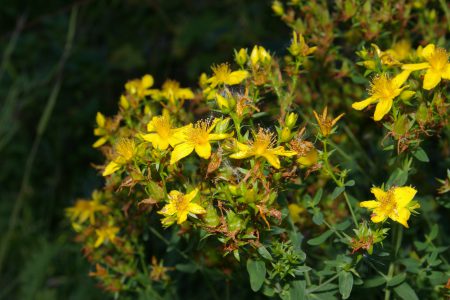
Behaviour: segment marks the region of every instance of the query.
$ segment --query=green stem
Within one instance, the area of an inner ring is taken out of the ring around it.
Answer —
[[[338,273],[332,277],[321,284],[313,288],[309,289],[306,290],[306,294],[308,294],[312,293],[317,290],[329,283],[330,283],[336,279],[337,277],[338,279],[339,273]]]
[[[338,231],[326,221],[324,219],[324,224],[334,233],[339,237],[339,238],[344,239],[344,236],[339,233],[339,231]]]
[[[327,146],[328,141],[325,139],[323,142],[324,163],[328,173],[329,173],[331,177],[338,187],[340,187],[344,186],[343,182],[342,181],[337,179],[332,169],[328,159],[329,155],[328,153]],[[352,217],[355,227],[358,227],[358,224],[357,219],[355,215],[348,196],[346,192],[344,191],[343,193],[348,207]]]
[[[388,282],[394,275],[395,273],[395,264],[397,257],[398,251],[400,247],[402,240],[403,233],[403,229],[400,224],[395,223],[393,226],[394,226],[393,231],[393,247],[391,257],[392,255],[392,260],[389,266],[387,277]],[[385,291],[385,295],[384,300],[389,300],[391,295],[391,289],[387,286],[386,285]]]
[[[358,223],[354,212],[352,207],[348,196],[346,192],[344,190],[343,194],[350,212],[352,216],[352,217],[355,227],[358,227]]]

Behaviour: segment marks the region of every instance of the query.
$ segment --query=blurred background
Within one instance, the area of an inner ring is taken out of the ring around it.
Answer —
[[[274,52],[281,51],[289,40],[289,30],[270,10],[270,1],[252,0],[227,0],[219,1],[197,0],[136,0],[28,1],[2,0],[0,7],[0,239],[0,299],[103,299],[108,297],[95,287],[95,281],[88,276],[89,266],[82,256],[79,245],[74,243],[69,223],[65,219],[64,209],[78,198],[89,197],[92,190],[101,186],[102,179],[90,165],[102,163],[100,153],[90,147],[95,140],[92,134],[96,112],[100,111],[107,115],[114,113],[125,82],[148,73],[154,75],[157,87],[167,78],[177,79],[184,86],[195,87],[201,72],[209,72],[211,64],[232,60],[233,50],[259,43]]]

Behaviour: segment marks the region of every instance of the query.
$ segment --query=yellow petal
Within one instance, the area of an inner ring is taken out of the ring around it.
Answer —
[[[278,169],[280,168],[280,162],[279,158],[275,155],[267,151],[263,153],[262,156],[266,158],[269,163],[274,167]]]
[[[248,151],[241,151],[234,153],[229,156],[230,158],[237,159],[244,159],[249,157],[252,156],[252,153]]]
[[[369,208],[367,209],[372,209],[377,208],[380,204],[380,202],[373,200],[368,200],[370,201],[364,201],[359,203],[360,207]]]
[[[386,196],[386,192],[380,188],[376,187],[372,187],[371,189],[371,193],[374,194],[375,198],[379,201],[380,201]]]
[[[352,108],[356,110],[361,110],[365,108],[369,105],[375,102],[376,102],[377,99],[376,99],[372,96],[364,100],[357,102],[356,102],[352,104]]]
[[[201,144],[195,145],[195,150],[197,154],[201,157],[205,159],[209,159],[211,155],[211,145],[208,143],[203,143],[205,144]]]
[[[220,134],[216,134],[212,133],[214,134],[209,134],[208,136],[208,140],[213,141],[217,140],[221,140],[229,137],[233,135],[231,134],[226,134],[224,133]]]
[[[297,152],[289,150],[285,150],[284,147],[280,146],[271,150],[267,150],[276,155],[285,156],[289,156],[287,157],[293,156],[297,154]]]
[[[202,214],[206,213],[206,210],[204,208],[197,204],[193,203],[189,203],[188,207],[188,211],[191,213],[196,214]]]
[[[385,214],[379,213],[375,213],[378,211],[374,211],[374,212],[371,216],[371,218],[372,222],[377,223],[382,222],[386,220],[387,216],[383,215]]]
[[[433,71],[432,69],[428,69],[424,77],[423,88],[427,90],[433,89],[441,80],[441,76],[440,72]]]
[[[148,88],[152,86],[154,82],[153,78],[152,76],[147,74],[148,75],[143,76],[142,79],[142,85],[146,88]]]
[[[170,204],[166,204],[160,211],[158,211],[159,214],[168,215],[175,215],[173,214],[177,213],[177,208],[175,204],[169,203]]]
[[[191,145],[187,143],[181,143],[176,146],[172,152],[171,157],[170,164],[173,164],[185,157],[187,156],[194,151],[194,146]]]
[[[178,212],[178,215],[177,224],[181,224],[185,222],[187,219],[188,212],[187,210],[183,210],[185,211]]]
[[[385,99],[387,100],[383,100],[379,101],[376,107],[374,114],[374,120],[377,121],[381,120],[390,110],[392,106],[393,102],[393,100],[391,99]]]
[[[403,208],[401,209],[400,209],[396,212],[393,213],[389,216],[392,220],[397,222],[401,224],[407,228],[409,228],[407,222],[410,217],[411,213],[408,209],[404,208]]]
[[[393,84],[397,87],[395,88],[400,88],[401,85],[407,80],[409,76],[412,71],[410,70],[404,70],[399,74],[395,76],[392,80]]]
[[[195,198],[199,191],[199,190],[200,189],[196,188],[189,193],[184,196],[186,201],[189,202],[190,202]]]
[[[441,74],[442,78],[446,79],[450,79],[450,64],[447,64],[445,68],[444,69]]]
[[[99,127],[103,127],[105,126],[105,122],[106,122],[105,118],[103,114],[99,112],[97,112],[96,117],[96,122]]]
[[[250,148],[247,144],[241,143],[237,141],[236,140],[236,145],[239,151],[246,151],[250,149]]]
[[[241,70],[232,72],[231,73],[225,81],[225,84],[232,85],[238,84],[248,77],[248,72],[243,70]]]
[[[394,194],[395,200],[397,204],[397,207],[402,208],[407,206],[407,204],[411,202],[417,192],[414,188],[406,186],[404,187],[398,187],[394,189]]]
[[[193,99],[194,97],[194,93],[188,88],[181,88],[178,92],[177,94],[178,98],[183,99]]]
[[[95,248],[98,248],[104,241],[104,237],[103,235],[99,235],[94,245]]]
[[[92,147],[97,148],[101,146],[107,142],[108,141],[107,137],[102,137],[98,139],[92,146]]]
[[[164,150],[168,148],[169,142],[168,140],[161,138],[158,134],[154,133],[149,133],[151,134],[142,134],[141,136],[143,139],[152,143],[153,147],[157,148],[161,150]]]
[[[426,59],[428,59],[435,51],[435,45],[433,44],[429,44],[422,50],[421,55]]]
[[[428,63],[418,63],[416,64],[403,64],[402,67],[403,70],[407,70],[414,71],[419,70],[426,69],[430,67],[430,64]]]
[[[120,169],[120,165],[113,161],[111,161],[105,168],[105,169],[102,175],[105,176],[106,176],[110,175],[114,173],[118,170]]]

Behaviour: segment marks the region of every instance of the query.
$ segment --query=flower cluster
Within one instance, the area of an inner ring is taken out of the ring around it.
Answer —
[[[181,280],[179,273],[193,274],[198,271],[205,275],[211,270],[228,280],[241,271],[244,261],[252,290],[270,296],[309,298],[331,298],[338,293],[346,300],[353,288],[378,281],[386,286],[385,298],[389,299],[392,288],[407,284],[396,263],[403,230],[411,230],[421,219],[411,217],[430,205],[421,205],[422,187],[412,187],[415,163],[430,160],[421,145],[424,139],[449,128],[445,81],[450,78],[450,70],[446,50],[432,44],[414,49],[406,39],[401,39],[386,50],[374,44],[368,48],[353,49],[362,60],[351,64],[348,59],[341,59],[342,70],[321,81],[334,54],[325,55],[334,35],[327,26],[320,41],[314,33],[301,28],[293,10],[301,1],[292,1],[286,6],[276,0],[271,8],[295,29],[283,60],[260,45],[235,51],[235,65],[228,63],[213,65],[210,72],[201,74],[197,89],[183,88],[175,80],[166,80],[158,90],[151,74],[129,81],[119,101],[119,113],[109,118],[98,112],[94,134],[100,138],[94,144],[106,157],[104,164],[97,167],[105,180],[104,189],[94,193],[91,200],[79,200],[66,211],[86,255],[97,271],[92,273],[106,289],[119,293],[147,292],[149,287],[169,298],[170,281]],[[389,242],[392,236],[391,262],[387,270],[380,270],[366,258],[386,255],[384,244]],[[383,138],[372,122],[364,123],[363,114],[351,110],[363,110],[375,104],[373,119],[383,124],[386,131]],[[336,22],[359,17],[349,3]],[[377,147],[380,143],[392,156],[388,162]],[[364,28],[368,41],[378,32],[375,28]],[[445,270],[429,263],[430,270],[444,274]],[[358,201],[368,196],[370,190],[375,200]],[[330,283],[339,279],[339,286]],[[369,88],[365,97],[364,86]],[[395,141],[398,151],[393,152]]]

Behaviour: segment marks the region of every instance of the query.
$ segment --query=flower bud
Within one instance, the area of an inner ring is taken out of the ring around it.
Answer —
[[[415,91],[412,91],[407,90],[403,91],[400,95],[400,99],[403,101],[407,101],[412,98],[415,94]]]
[[[284,15],[284,8],[281,2],[277,1],[275,1],[272,3],[272,7],[271,7],[273,11],[277,16],[281,16]]]
[[[128,101],[126,97],[123,95],[121,95],[120,100],[120,105],[124,110],[125,108],[125,110],[129,108],[129,106],[130,106]]]
[[[289,127],[284,127],[281,132],[281,142],[287,142],[291,140],[291,129],[290,131]]]
[[[295,113],[292,112],[288,114],[285,119],[285,125],[291,129],[294,127],[298,118],[298,115]]]
[[[317,150],[314,148],[312,148],[306,155],[298,158],[297,161],[300,165],[307,167],[309,167],[317,163],[319,156]]]
[[[235,50],[235,60],[238,65],[241,66],[245,65],[248,59],[248,55],[247,50],[248,49],[242,48],[237,52]]]

